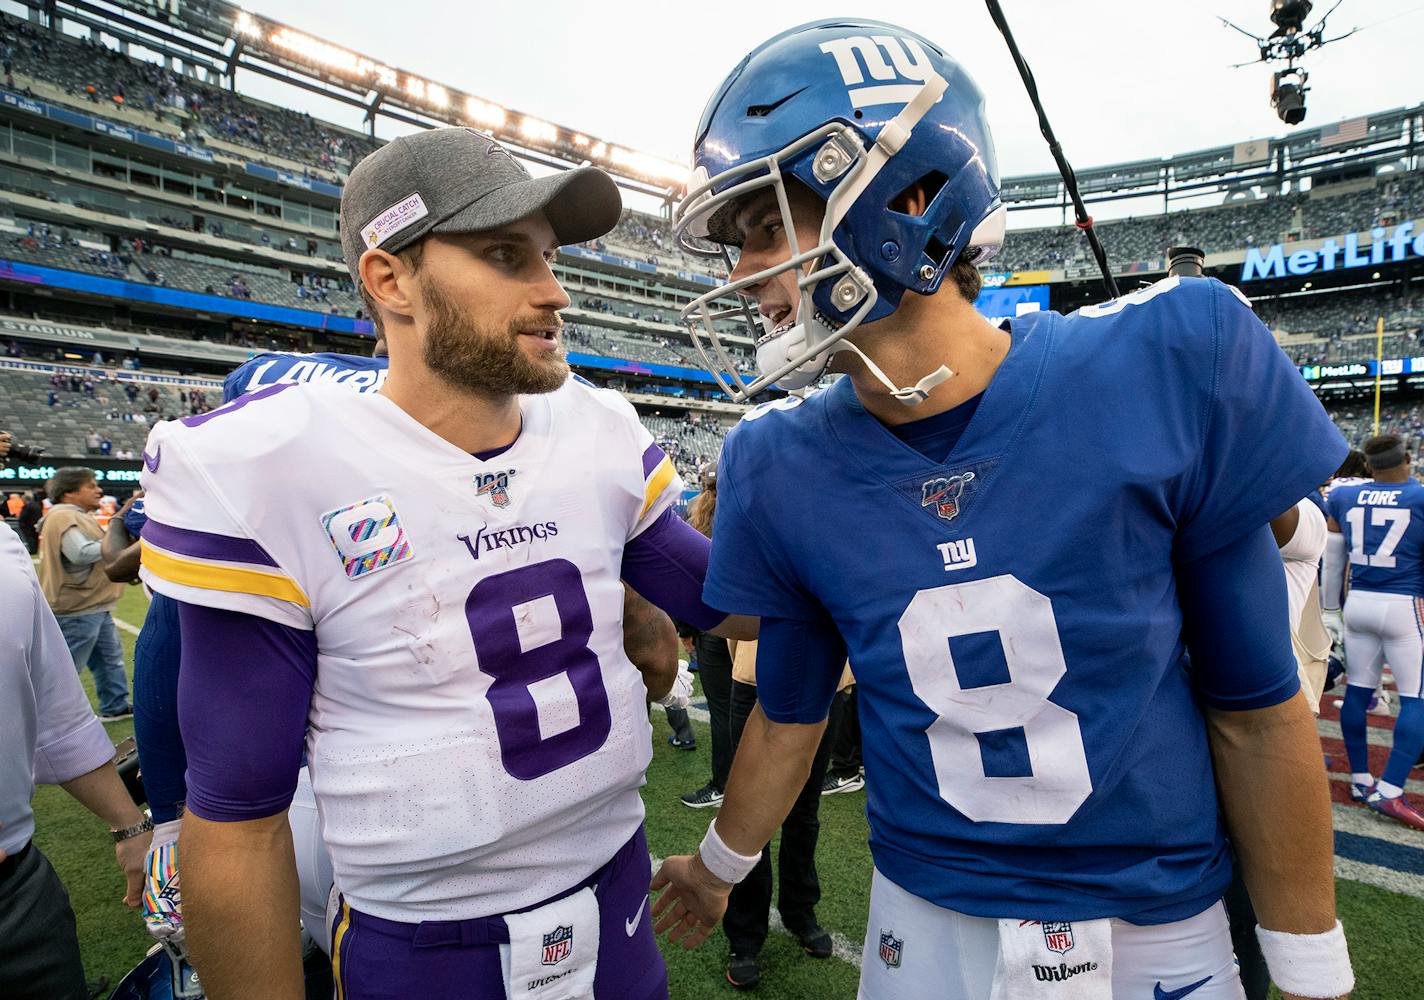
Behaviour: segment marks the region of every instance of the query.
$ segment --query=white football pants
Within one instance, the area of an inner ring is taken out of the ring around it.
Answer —
[[[327,919],[328,901],[334,890],[334,878],[331,860],[321,836],[320,824],[308,769],[304,766],[299,773],[298,781],[288,816],[292,835],[299,882],[302,926],[325,954],[330,954],[331,921]]]
[[[1344,637],[1349,686],[1376,688],[1380,683],[1384,663],[1389,663],[1400,694],[1405,697],[1419,697],[1421,692],[1421,662],[1424,656],[1424,601],[1407,595],[1352,589],[1347,596],[1343,614]]]
[[[966,915],[936,905],[904,890],[876,870],[873,875],[870,908],[860,982],[859,1000],[990,1000],[999,953],[998,921]],[[1123,1000],[1143,1000],[1162,995],[1200,1000],[1244,1000],[1224,906],[1220,901],[1198,915],[1174,923],[1139,926],[1120,920],[1112,920],[1112,995]],[[880,958],[880,937],[888,929],[900,943],[895,967]],[[1055,984],[1045,984],[1045,998]]]

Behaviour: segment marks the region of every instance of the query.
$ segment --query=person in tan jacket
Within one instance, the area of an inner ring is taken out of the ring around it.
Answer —
[[[88,666],[94,678],[99,701],[99,717],[107,722],[132,717],[121,642],[111,613],[123,591],[123,584],[111,581],[101,566],[103,531],[91,513],[99,508],[102,492],[91,469],[73,467],[59,469],[45,487],[53,505],[40,522],[39,575],[43,592],[57,620],[78,670]]]

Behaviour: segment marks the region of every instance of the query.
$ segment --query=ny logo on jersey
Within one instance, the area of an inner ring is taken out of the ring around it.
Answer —
[[[974,541],[972,537],[940,543],[937,547],[943,559],[945,571],[959,570],[971,568],[977,564],[977,557]]]
[[[1050,951],[1063,955],[1074,948],[1074,936],[1071,922],[1059,922],[1045,921],[1041,924],[1046,948]]]
[[[947,521],[952,521],[960,512],[960,501],[966,484],[974,480],[975,473],[967,472],[960,475],[933,479],[925,482],[922,487],[921,502],[922,507],[934,506],[937,516]]]
[[[321,523],[341,560],[346,574],[352,580],[410,558],[413,553],[391,500],[383,495],[379,495],[329,512],[321,516]]]
[[[906,104],[918,94],[924,83],[932,78],[934,71],[924,51],[915,39],[878,36],[850,36],[821,43],[820,50],[834,58],[854,108],[890,104]],[[905,82],[877,83],[863,86],[867,73],[873,81],[915,81]]]
[[[546,966],[555,965],[569,957],[572,949],[573,935],[573,928],[569,926],[557,926],[554,931],[543,935],[542,964]]]
[[[903,939],[896,938],[891,931],[881,930],[879,945],[879,956],[887,968],[900,968],[904,943]]]
[[[510,480],[516,473],[515,468],[503,471],[491,473],[475,473],[472,478],[478,496],[488,496],[495,506],[501,508],[507,507],[510,503],[509,488]]]

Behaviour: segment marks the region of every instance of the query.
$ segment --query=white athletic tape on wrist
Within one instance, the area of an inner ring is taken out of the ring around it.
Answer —
[[[736,853],[721,839],[716,830],[716,823],[714,819],[698,849],[698,853],[705,867],[717,878],[727,883],[736,884],[745,879],[760,859],[761,853],[749,856]]]
[[[1271,979],[1281,991],[1309,998],[1334,998],[1348,993],[1354,988],[1354,979],[1342,926],[1338,920],[1330,931],[1317,934],[1294,934],[1269,930],[1257,925],[1256,932]]]

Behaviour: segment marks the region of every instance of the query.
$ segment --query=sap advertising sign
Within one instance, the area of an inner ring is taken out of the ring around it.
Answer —
[[[1392,233],[1382,226],[1370,230],[1370,243],[1362,248],[1359,244],[1359,233],[1344,234],[1343,243],[1333,238],[1325,239],[1318,250],[1301,249],[1286,256],[1283,243],[1264,248],[1248,248],[1240,280],[1245,281],[1265,278],[1308,275],[1317,271],[1328,271],[1403,261],[1411,256],[1424,258],[1424,234],[1414,235],[1414,222],[1405,222],[1395,227]]]

